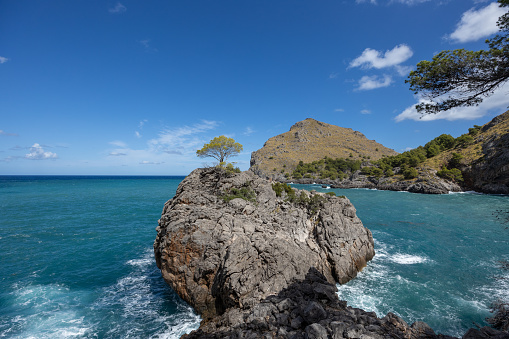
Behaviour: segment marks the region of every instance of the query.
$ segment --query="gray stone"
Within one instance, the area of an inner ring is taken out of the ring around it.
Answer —
[[[305,328],[306,336],[307,339],[327,339],[328,337],[328,333],[326,329],[322,326],[319,324],[315,323],[310,325]]]
[[[216,168],[196,169],[180,183],[175,197],[166,203],[157,229],[158,233],[154,245],[155,260],[166,282],[204,318],[213,317],[232,307],[251,308],[261,300],[277,293],[296,281],[304,279],[305,274],[313,267],[323,274],[330,283],[345,283],[354,277],[374,255],[373,239],[370,231],[363,226],[349,200],[345,198],[333,197],[318,193],[304,193],[308,195],[319,195],[323,201],[316,212],[304,204],[288,202],[286,194],[277,198],[270,182],[249,171],[231,175]],[[238,198],[225,202],[223,198],[233,189],[247,188],[255,194],[256,202]],[[317,290],[321,297],[331,298],[333,291],[322,287]]]

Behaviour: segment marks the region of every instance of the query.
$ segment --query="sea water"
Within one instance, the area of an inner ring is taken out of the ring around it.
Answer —
[[[155,228],[165,202],[173,196],[182,177],[48,177],[0,177],[0,338],[177,338],[199,326],[200,318],[164,282],[154,260],[152,246],[156,233]],[[428,195],[366,190],[325,190],[318,186],[295,185],[300,188],[333,191],[340,195],[345,195],[353,202],[364,225],[372,230],[375,241],[376,256],[354,280],[339,287],[338,294],[352,306],[376,312],[380,317],[392,311],[410,323],[419,320],[427,321],[437,332],[458,336],[475,323],[485,325],[490,303],[498,298],[508,299],[509,275],[499,268],[498,260],[509,260],[509,232],[496,216],[496,211],[509,208],[509,197],[468,194]]]

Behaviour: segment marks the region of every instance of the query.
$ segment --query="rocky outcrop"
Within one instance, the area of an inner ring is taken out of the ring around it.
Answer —
[[[481,156],[471,163],[465,163],[462,169],[465,180],[465,185],[468,189],[490,194],[509,194],[509,111],[496,117],[490,122],[482,126],[481,130],[477,138]]]
[[[356,210],[347,198],[294,190],[280,192],[282,197],[277,197],[271,183],[250,172],[229,175],[222,169],[211,168],[195,170],[180,183],[175,197],[166,203],[160,220],[154,245],[155,258],[165,280],[178,294],[206,319],[219,315],[232,308],[249,309],[257,305],[260,301],[278,293],[297,281],[302,280],[313,267],[331,283],[345,283],[354,277],[374,255],[373,239],[369,230],[364,227],[356,215]]]

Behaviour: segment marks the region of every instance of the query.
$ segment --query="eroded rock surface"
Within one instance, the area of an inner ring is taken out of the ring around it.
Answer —
[[[196,169],[180,183],[175,197],[166,203],[157,229],[158,233],[154,245],[156,261],[166,282],[205,319],[221,314],[230,308],[249,309],[257,305],[260,301],[278,293],[297,281],[302,280],[313,267],[331,283],[345,283],[354,277],[374,255],[373,239],[370,231],[363,226],[356,214],[356,210],[347,198],[293,190],[294,200],[284,190],[278,198],[270,182],[248,171],[229,175],[221,169]],[[236,194],[245,197],[230,200]]]

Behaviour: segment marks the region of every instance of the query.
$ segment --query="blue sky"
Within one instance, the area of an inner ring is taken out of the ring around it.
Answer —
[[[419,101],[404,82],[409,71],[421,60],[429,60],[440,50],[462,48],[477,50],[485,48],[484,40],[496,32],[496,18],[502,13],[494,1],[454,0],[329,0],[317,1],[287,0],[119,1],[61,0],[49,1],[0,1],[0,174],[61,174],[184,175],[208,161],[196,157],[195,151],[215,136],[228,135],[244,145],[244,153],[233,159],[242,170],[249,168],[250,153],[260,148],[268,138],[287,131],[296,122],[309,117],[328,123],[353,129],[399,152],[416,147],[443,133],[459,136],[474,124],[483,124],[505,111],[509,103],[508,86],[503,87],[478,107],[460,109],[420,119],[412,107]]]

